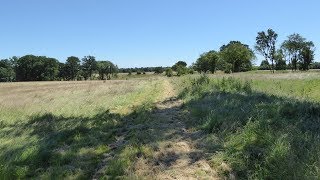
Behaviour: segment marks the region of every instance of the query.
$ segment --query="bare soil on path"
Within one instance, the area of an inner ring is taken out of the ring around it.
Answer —
[[[186,121],[190,118],[189,114],[182,109],[183,102],[176,98],[176,94],[171,84],[168,80],[164,80],[164,85],[165,89],[163,101],[156,104],[156,108],[152,111],[150,119],[152,120],[139,127],[142,132],[149,135],[150,141],[148,145],[152,147],[153,151],[152,157],[139,157],[137,158],[133,168],[132,177],[136,177],[144,179],[219,179],[217,173],[209,164],[208,160],[211,154],[204,148],[207,146],[206,141],[203,141],[204,135],[203,131],[197,131],[186,128]],[[122,141],[117,142],[121,145]]]

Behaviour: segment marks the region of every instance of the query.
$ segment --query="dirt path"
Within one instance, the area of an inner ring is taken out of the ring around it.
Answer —
[[[136,168],[139,172],[139,167],[143,167],[141,175],[149,174],[151,179],[217,179],[217,174],[210,166],[206,159],[207,159],[205,152],[200,148],[202,143],[201,138],[202,132],[199,131],[193,132],[187,129],[185,121],[189,116],[181,109],[182,101],[177,99],[171,84],[166,80],[164,84],[166,88],[165,92],[166,100],[156,104],[156,109],[152,114],[152,118],[154,123],[153,128],[154,133],[158,134],[163,137],[158,137],[156,144],[156,148],[152,161],[147,162],[142,160],[135,165],[139,166]]]
[[[147,158],[143,157],[139,157],[134,164],[133,177],[140,177],[144,179],[218,179],[215,171],[210,166],[207,160],[209,156],[205,150],[202,137],[202,131],[192,131],[187,129],[185,123],[188,117],[189,119],[188,113],[183,112],[182,106],[183,102],[175,97],[175,93],[171,84],[168,80],[164,80],[165,91],[163,93],[163,97],[164,101],[157,103],[155,110],[151,113],[150,121],[142,126],[138,126],[139,130],[151,138],[149,146],[153,147],[153,152],[152,157]],[[123,140],[125,135],[124,133],[120,139],[110,146],[120,147],[125,146]],[[113,158],[111,154],[107,154],[102,169],[109,164],[106,162]],[[99,171],[98,170],[93,179],[99,178]]]

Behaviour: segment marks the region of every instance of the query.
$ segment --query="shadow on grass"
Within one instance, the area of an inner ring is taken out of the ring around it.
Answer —
[[[207,79],[202,79],[187,83],[179,98],[188,99],[183,108],[190,111],[194,118],[189,118],[189,113],[181,110],[180,107],[170,107],[160,110],[156,110],[150,105],[139,106],[130,114],[125,116],[105,111],[90,117],[66,117],[47,114],[31,117],[25,124],[7,125],[3,123],[0,126],[0,136],[12,141],[0,149],[0,179],[35,178],[71,178],[84,179],[93,178],[98,168],[103,170],[101,176],[115,177],[127,175],[128,171],[136,171],[132,166],[138,157],[150,160],[152,165],[162,164],[168,169],[179,159],[179,155],[173,152],[154,158],[153,153],[158,150],[156,143],[185,133],[174,131],[178,127],[176,116],[161,124],[162,119],[153,117],[155,113],[159,115],[174,111],[178,111],[183,121],[191,128],[197,128],[202,130],[188,136],[181,136],[197,142],[196,147],[199,152],[190,152],[186,154],[192,159],[191,164],[203,158],[212,160],[212,165],[227,175],[231,173],[242,179],[294,179],[319,178],[320,166],[320,104],[306,102],[264,94],[252,91],[249,84],[233,80],[223,80],[213,83]],[[114,158],[108,162],[107,167],[102,167],[101,162],[110,156]],[[220,166],[222,162],[227,163],[231,169]],[[162,103],[170,103],[170,99]]]
[[[110,111],[101,112],[89,117],[79,117],[73,116],[69,117],[59,116],[52,114],[44,114],[31,117],[23,123],[12,125],[1,124],[0,133],[2,138],[11,141],[5,146],[0,146],[0,179],[36,178],[47,179],[55,179],[68,178],[85,179],[105,176],[111,178],[120,177],[126,175],[130,172],[135,171],[132,166],[137,159],[142,157],[149,159],[154,166],[158,163],[163,164],[169,168],[178,158],[179,156],[167,154],[163,157],[156,159],[153,158],[154,153],[157,149],[155,143],[173,135],[169,133],[176,127],[172,126],[161,126],[157,118],[151,115],[156,112],[161,114],[170,111],[174,111],[173,108],[166,108],[161,110],[157,110],[150,104],[145,104],[141,106],[135,107],[133,112],[127,115],[122,115],[109,112]],[[109,156],[113,157],[108,162],[104,162]],[[103,170],[100,174],[96,175],[98,170]],[[167,100],[162,103],[170,103],[171,100]]]
[[[0,177],[6,179],[39,177],[56,178],[66,176],[78,178],[86,178],[90,176],[103,154],[109,151],[107,144],[113,141],[115,136],[121,132],[123,123],[123,118],[118,114],[114,114],[107,111],[95,115],[91,117],[70,117],[56,116],[52,114],[47,114],[34,116],[27,120],[25,124],[19,124],[8,126],[3,125],[0,132],[3,138],[14,140],[6,147],[2,147],[0,160],[2,165],[0,169]],[[18,138],[24,138],[21,140]]]
[[[186,106],[195,118],[188,123],[189,127],[197,127],[204,130],[210,135],[214,135],[220,138],[222,150],[213,157],[213,163],[221,172],[226,174],[231,173],[242,179],[318,179],[320,175],[319,171],[320,165],[320,104],[288,98],[274,96],[252,91],[249,83],[243,83],[234,79],[224,79],[213,82],[192,83],[183,90],[181,98],[191,97]],[[223,162],[227,163],[232,170],[219,166]]]

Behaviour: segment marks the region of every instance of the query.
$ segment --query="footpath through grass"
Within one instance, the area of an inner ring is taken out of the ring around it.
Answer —
[[[205,130],[209,139],[211,139],[211,145],[215,152],[211,159],[211,164],[219,171],[220,175],[228,177],[235,176],[241,179],[320,179],[320,127],[319,80],[307,80],[309,81],[297,80],[251,79],[247,81],[233,77],[225,78],[209,78],[205,76],[198,77],[192,76],[179,79],[175,79],[176,86],[180,93],[180,98],[184,99],[185,103],[185,108],[190,111],[194,118],[188,122],[189,127],[193,127]],[[300,91],[308,89],[306,93]]]

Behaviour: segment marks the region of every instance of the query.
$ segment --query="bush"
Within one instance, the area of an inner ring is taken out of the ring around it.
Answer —
[[[167,68],[169,69],[166,69],[165,74],[167,77],[172,77],[173,75],[173,70],[171,68]]]
[[[164,71],[165,70],[161,67],[157,67],[154,69],[156,75],[157,74],[162,74]]]
[[[188,69],[186,67],[182,66],[177,66],[177,75],[179,76],[184,75],[188,73]]]

